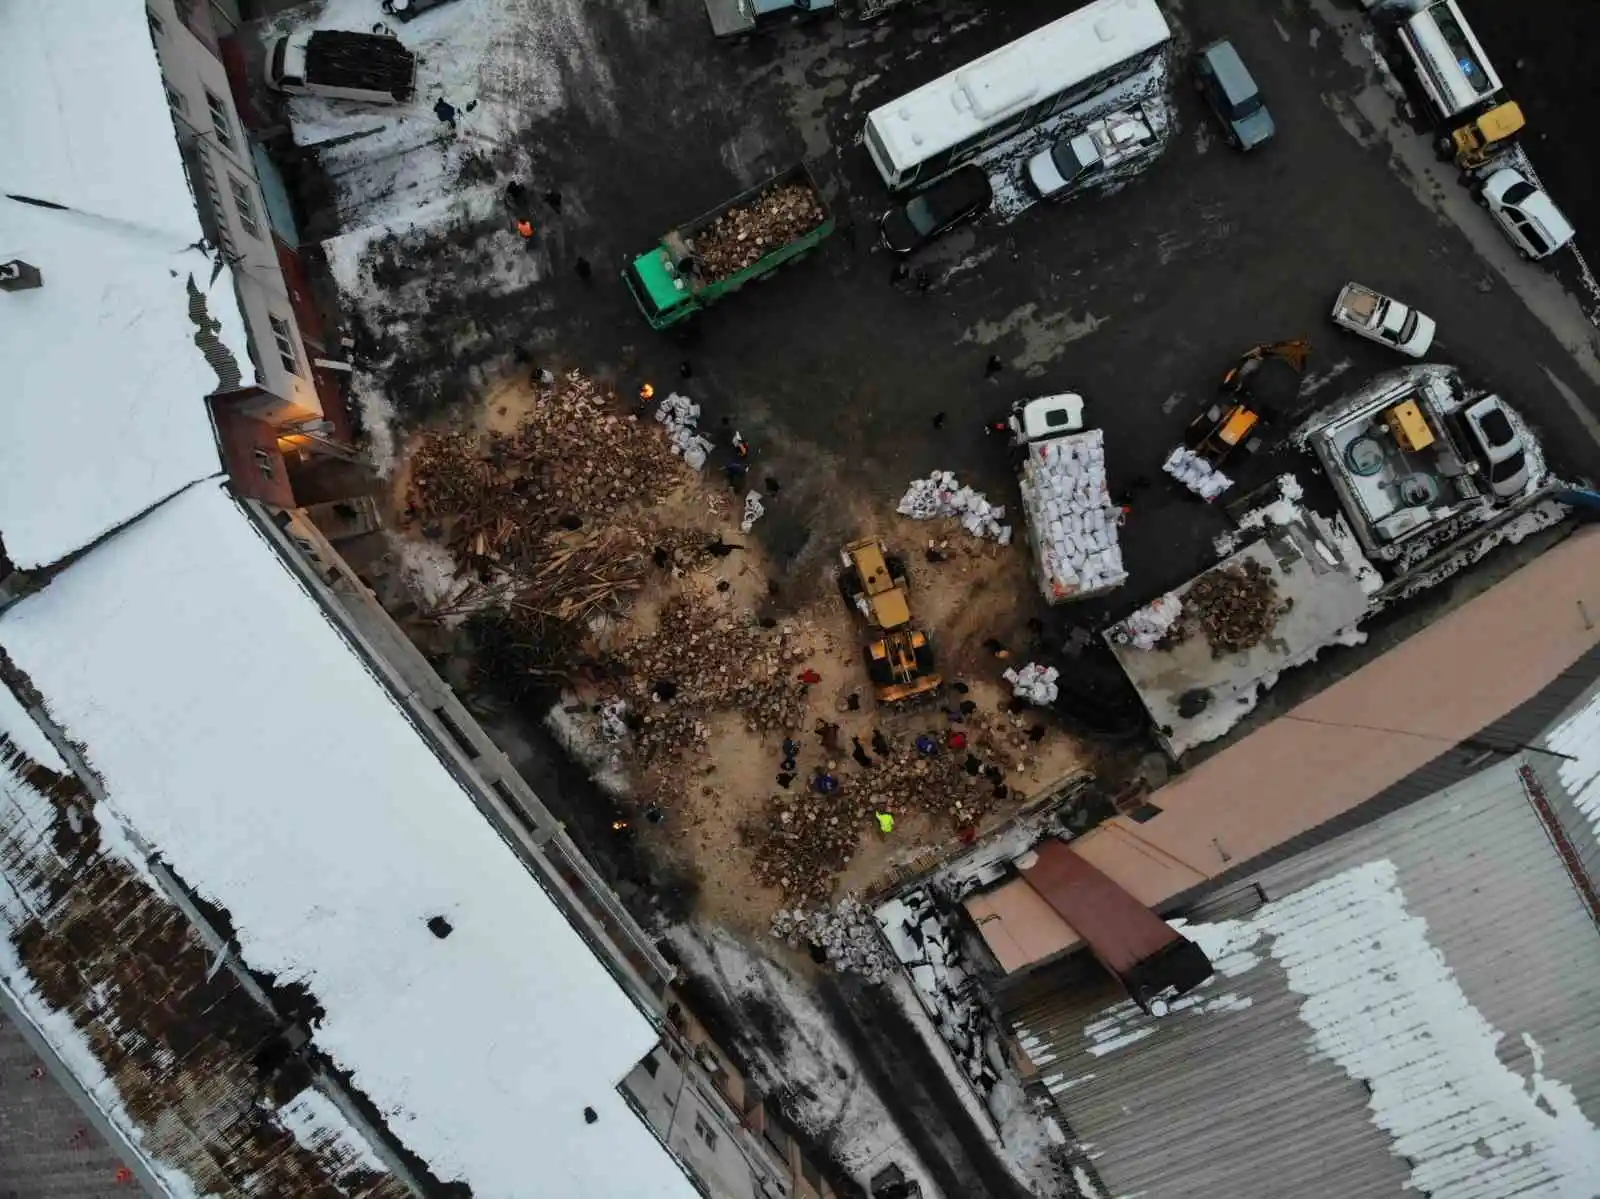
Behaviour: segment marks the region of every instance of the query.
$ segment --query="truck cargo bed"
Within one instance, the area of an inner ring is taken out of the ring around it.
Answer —
[[[402,100],[409,97],[414,85],[415,57],[397,38],[373,34],[344,31],[317,31],[310,37],[306,52],[306,76],[308,83],[323,87],[333,87],[383,92]]]

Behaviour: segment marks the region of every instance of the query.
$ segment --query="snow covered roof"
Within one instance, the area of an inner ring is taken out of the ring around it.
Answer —
[[[1524,763],[1515,759],[1252,877],[1269,901],[1230,919],[1180,925],[1211,957],[1218,973],[1155,1020],[1113,991],[1044,977],[1008,1004],[1013,1024],[1075,1135],[1090,1144],[1106,1194],[1225,1195],[1246,1199],[1327,1193],[1330,1178],[1347,1199],[1376,1199],[1410,1191],[1440,1199],[1527,1195],[1584,1198],[1600,1193],[1600,1014],[1590,998],[1600,984],[1600,940],[1528,796]]]
[[[0,262],[21,259],[42,272],[41,288],[0,294],[0,356],[7,364],[9,402],[0,411],[0,537],[13,564],[29,569],[55,563],[189,483],[220,472],[205,396],[251,372],[245,330],[228,270],[213,277],[213,262],[196,248],[201,229],[182,163],[142,5],[109,5],[90,22],[72,5],[8,4],[0,8],[0,112]]]
[[[64,1063],[110,1126],[119,1156],[138,1165],[163,1195],[238,1194],[241,1180],[251,1178],[264,1194],[314,1194],[333,1186],[352,1199],[399,1199],[410,1192],[334,1104],[302,1077],[264,1081],[256,1064],[261,1045],[275,1034],[274,1019],[227,974],[211,970],[213,955],[164,894],[125,830],[107,814],[92,812],[87,790],[11,691],[0,685],[0,993]],[[228,1128],[227,1151],[219,1160],[210,1133],[216,1126]],[[61,1182],[45,1159],[34,1167]]]
[[[0,617],[0,645],[105,786],[94,818],[133,830],[198,896],[224,910],[249,968],[300,989],[322,1010],[312,1040],[438,1179],[463,1181],[477,1195],[688,1196],[689,1181],[615,1089],[658,1035],[490,825],[220,483],[198,484],[105,542]],[[443,916],[454,930],[441,940],[427,925]]]
[[[0,109],[7,117],[0,125],[0,194],[19,194],[147,229],[173,233],[181,246],[200,237],[198,218],[184,173],[144,5],[109,4],[84,21],[82,10],[70,4],[12,4],[0,5]]]

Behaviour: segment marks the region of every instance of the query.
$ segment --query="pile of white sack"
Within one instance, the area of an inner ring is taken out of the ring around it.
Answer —
[[[1058,694],[1057,680],[1060,674],[1056,668],[1030,663],[1019,669],[1007,669],[1002,676],[1013,687],[1013,696],[1041,706],[1046,706],[1054,703]]]
[[[818,947],[825,954],[828,964],[838,971],[859,974],[866,982],[874,984],[884,981],[892,968],[892,961],[872,914],[853,898],[845,898],[833,910],[780,909],[773,918],[771,934],[796,949],[806,946]]]
[[[1171,452],[1163,465],[1163,470],[1184,484],[1189,490],[1208,502],[1212,501],[1233,485],[1233,480],[1192,451],[1180,446]]]
[[[1029,514],[1046,598],[1052,602],[1102,592],[1120,585],[1127,577],[1118,540],[1118,512],[1111,500],[1107,483],[1102,432],[1097,430],[1031,445],[1019,480],[1025,508]]]
[[[960,520],[963,527],[974,536],[995,540],[1002,545],[1009,545],[1012,533],[1011,525],[1004,523],[1004,506],[990,504],[984,495],[960,484],[952,471],[936,471],[927,478],[913,481],[897,507],[898,512],[913,519],[925,520],[954,517]]]
[[[1182,615],[1183,608],[1182,599],[1169,592],[1135,612],[1112,628],[1110,635],[1115,642],[1146,651],[1154,649],[1169,633]]]
[[[655,415],[656,420],[664,425],[672,445],[673,452],[681,456],[693,470],[704,469],[713,442],[697,433],[697,424],[701,410],[699,405],[679,393],[672,393],[658,405]]]
[[[764,514],[764,506],[758,492],[752,489],[745,497],[743,515],[741,522],[741,531],[746,534],[750,533],[754,525]]]

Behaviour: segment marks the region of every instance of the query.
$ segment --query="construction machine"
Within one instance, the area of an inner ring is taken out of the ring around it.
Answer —
[[[1453,160],[1461,171],[1476,171],[1509,148],[1510,142],[1525,126],[1525,120],[1519,105],[1508,100],[1440,139],[1439,146],[1441,157]]]
[[[1218,469],[1234,450],[1242,447],[1248,453],[1257,452],[1263,445],[1263,425],[1270,419],[1288,414],[1295,405],[1310,347],[1305,338],[1257,345],[1242,355],[1238,363],[1224,374],[1218,399],[1192,421],[1185,436],[1185,446]]]
[[[845,545],[841,552],[842,570],[838,584],[845,599],[864,618],[875,634],[862,651],[866,666],[880,703],[898,703],[937,691],[943,680],[935,671],[932,645],[927,633],[913,624],[908,597],[905,564],[888,554],[882,541],[868,537]]]

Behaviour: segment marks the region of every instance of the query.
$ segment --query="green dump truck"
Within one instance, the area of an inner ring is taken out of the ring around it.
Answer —
[[[632,260],[622,274],[651,327],[665,330],[727,295],[804,255],[833,232],[836,223],[809,170],[802,162],[666,234],[657,246]]]

